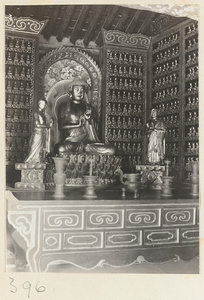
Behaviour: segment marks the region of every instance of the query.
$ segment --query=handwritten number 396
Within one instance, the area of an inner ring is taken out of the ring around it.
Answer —
[[[28,297],[29,299],[30,295],[32,285],[30,281],[26,281],[22,284],[22,288],[28,291]],[[11,287],[10,292],[15,293],[17,293],[18,290],[15,284],[14,283],[14,279],[11,277],[9,277],[10,281],[10,285]],[[39,281],[38,281],[35,286],[35,291],[39,293],[42,292],[43,292],[47,289],[46,288],[45,286],[39,286]]]

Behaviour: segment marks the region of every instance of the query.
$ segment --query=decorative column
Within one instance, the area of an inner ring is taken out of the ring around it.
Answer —
[[[64,192],[64,187],[66,176],[65,172],[64,174],[64,169],[67,162],[66,158],[53,157],[53,158],[55,165],[56,169],[56,173],[54,174],[55,192],[53,196],[55,198],[63,198],[65,197]]]

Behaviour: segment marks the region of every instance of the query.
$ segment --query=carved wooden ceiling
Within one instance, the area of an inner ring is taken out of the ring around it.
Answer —
[[[135,9],[122,6],[112,5],[39,5],[34,6],[30,5],[28,6],[6,6],[5,11],[7,16],[10,14],[15,17],[30,17],[40,21],[48,19],[48,22],[42,32],[44,38],[48,40],[51,36],[55,36],[60,43],[64,37],[69,38],[71,43],[75,44],[78,39],[83,40],[84,46],[87,47],[92,40],[98,46],[102,46],[101,28],[108,30],[119,30],[128,33],[141,33],[150,37],[156,35],[169,28],[187,19],[183,17],[174,17],[169,15],[148,11]]]

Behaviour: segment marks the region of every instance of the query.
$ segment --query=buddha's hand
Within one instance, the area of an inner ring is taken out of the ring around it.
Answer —
[[[51,128],[52,127],[54,122],[52,118],[51,117],[49,124],[49,126],[47,127]]]
[[[86,109],[86,110],[84,114],[84,116],[86,119],[90,119],[91,115],[91,109],[90,108]]]

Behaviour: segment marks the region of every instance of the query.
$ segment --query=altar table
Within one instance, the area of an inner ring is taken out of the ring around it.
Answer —
[[[83,198],[84,188],[79,189],[71,188],[65,190],[65,199],[57,200],[53,198],[54,191],[20,191],[14,190],[6,192],[8,208],[8,221],[21,235],[27,245],[26,258],[31,272],[44,272],[49,271],[49,265],[63,263],[85,269],[93,269],[104,265],[115,266],[125,266],[146,261],[154,263],[181,259],[187,261],[199,255],[199,204],[197,198],[192,198],[182,191],[171,198],[161,198],[161,191],[141,191],[138,199],[134,199],[132,193],[126,193],[126,198],[122,197],[121,189],[107,188],[96,189],[97,199],[89,200]]]

